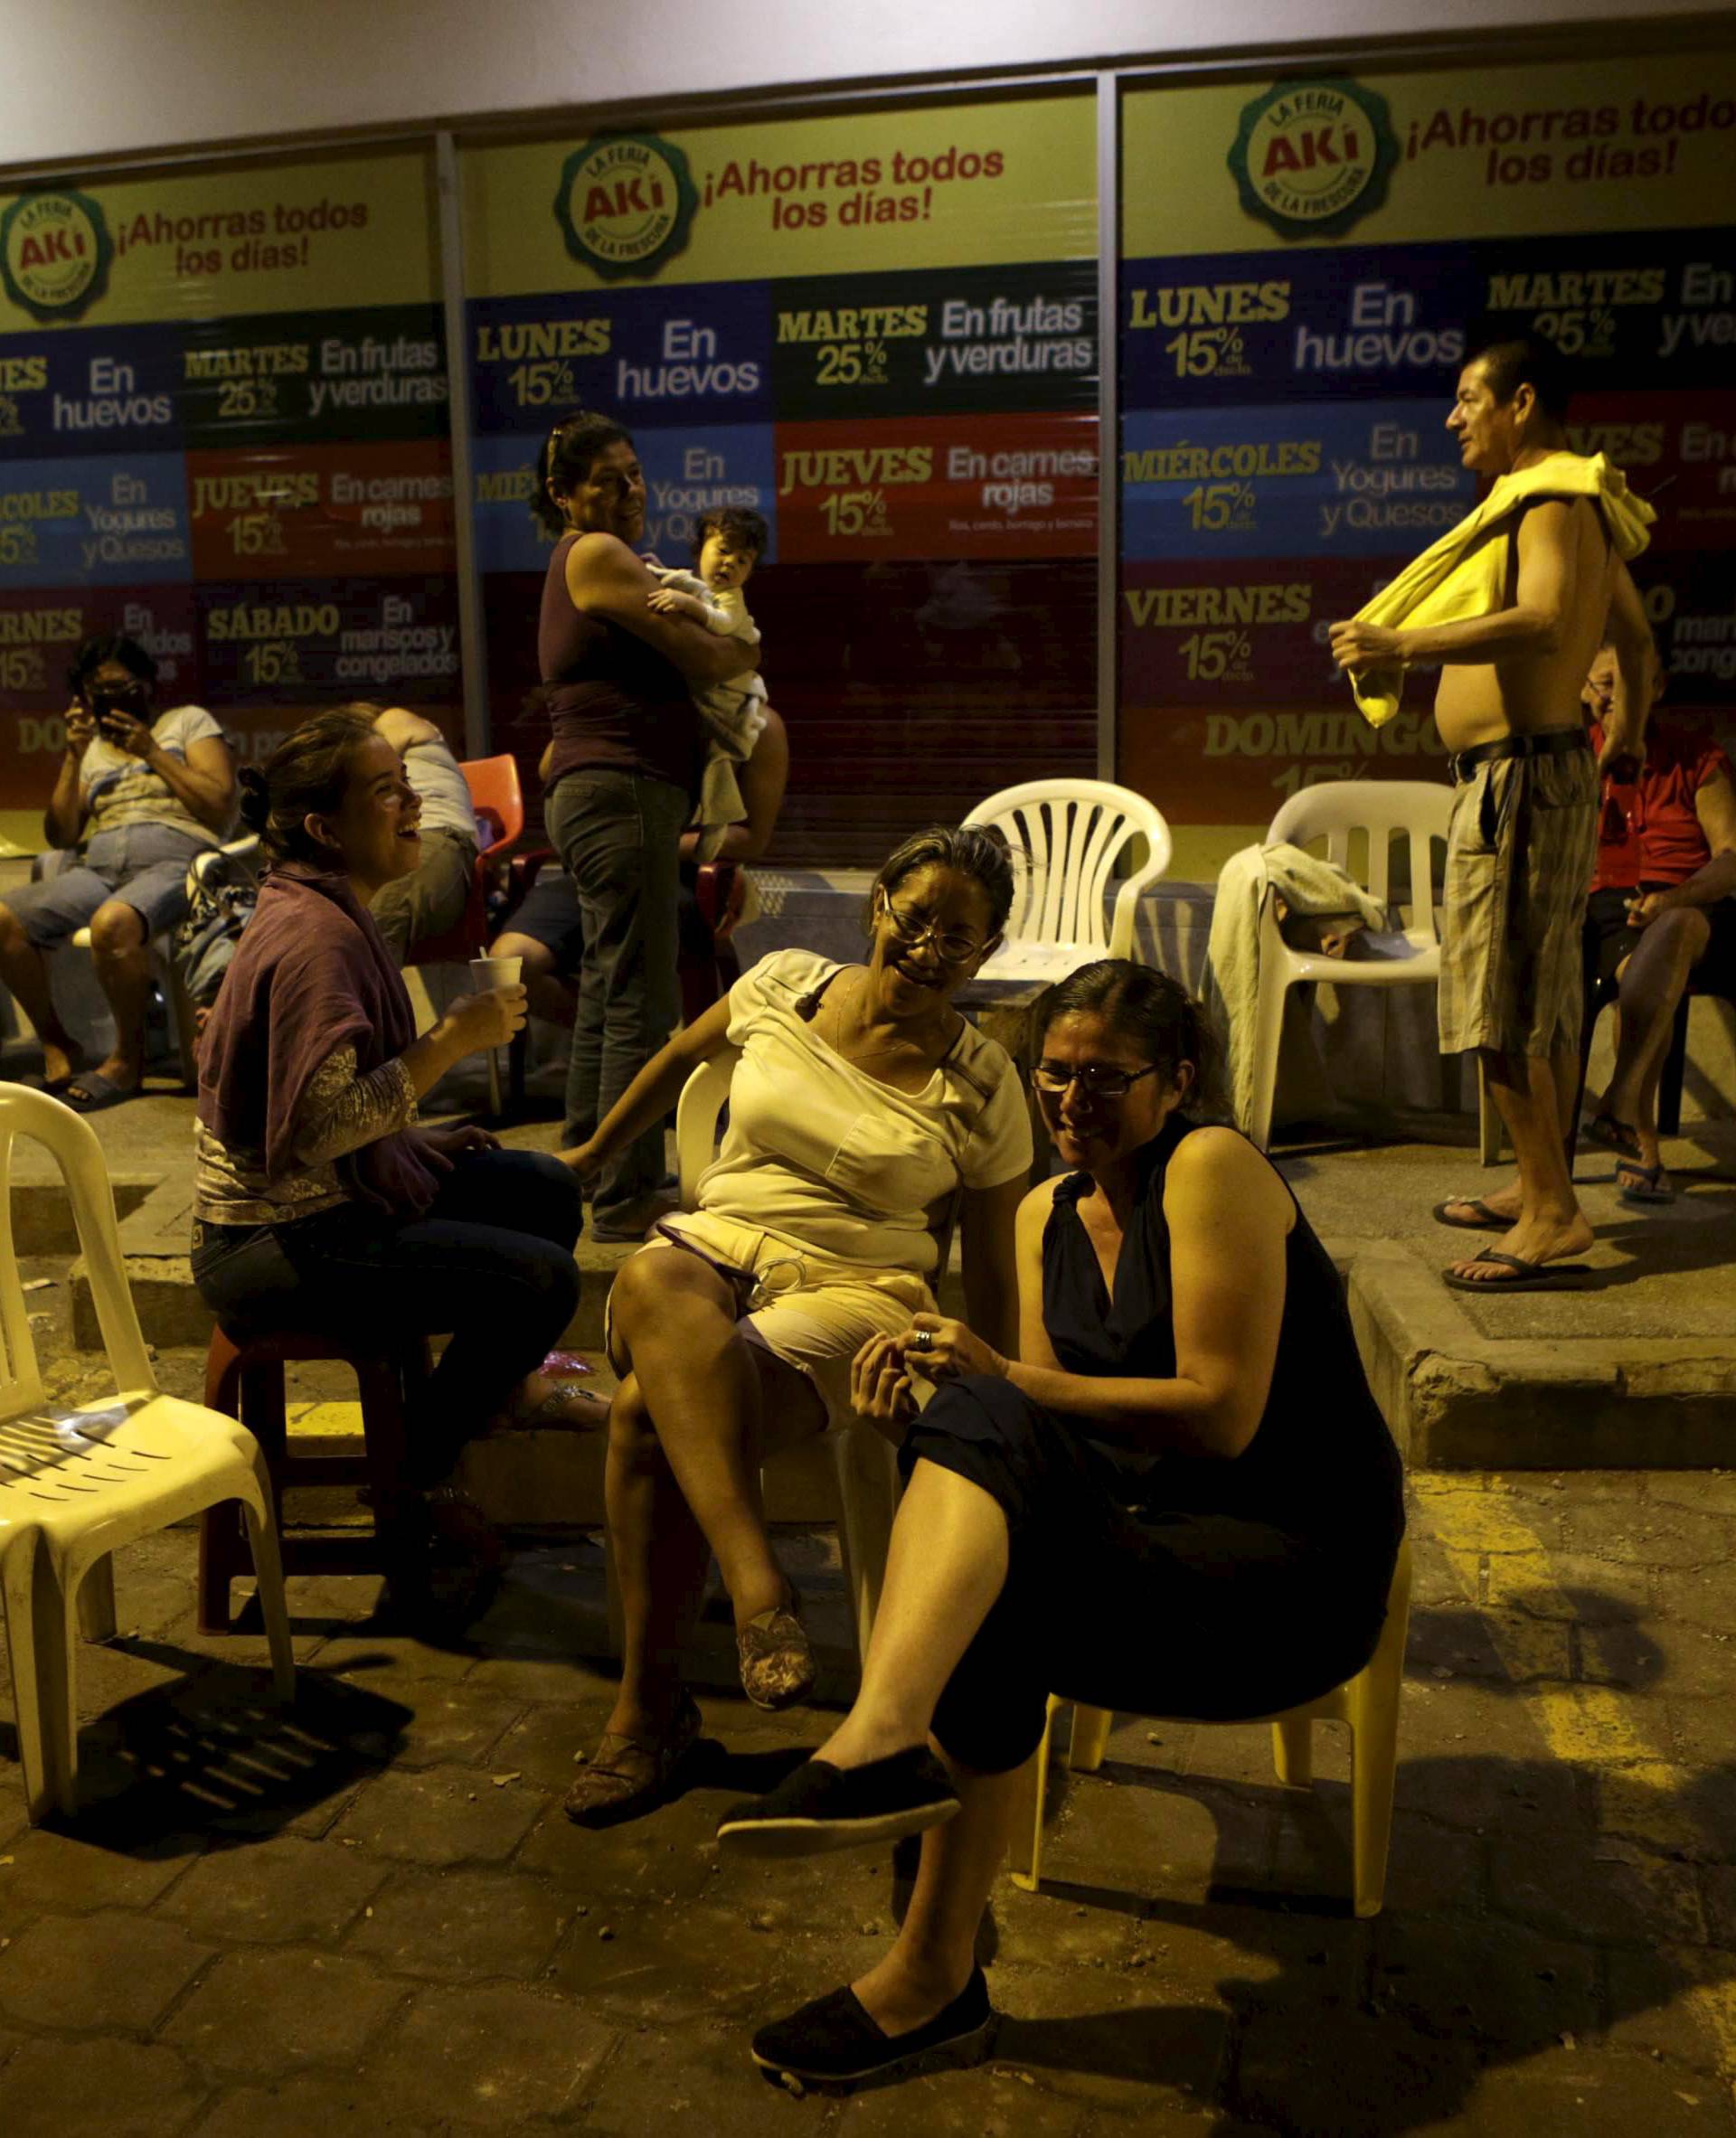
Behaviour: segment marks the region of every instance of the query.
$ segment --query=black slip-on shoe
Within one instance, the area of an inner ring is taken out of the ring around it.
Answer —
[[[796,1856],[898,1839],[948,1821],[960,1806],[946,1770],[926,1747],[919,1747],[844,1771],[821,1759],[809,1759],[763,1798],[741,1802],[726,1813],[716,1832],[720,1847],[734,1854]]]
[[[809,2084],[844,2084],[894,2075],[929,2057],[938,2063],[965,2061],[987,2048],[995,2016],[981,1968],[976,1969],[962,1993],[925,2026],[889,2038],[848,1987],[836,1990],[760,2030],[750,2045],[754,2060],[770,2076],[787,2074]]]

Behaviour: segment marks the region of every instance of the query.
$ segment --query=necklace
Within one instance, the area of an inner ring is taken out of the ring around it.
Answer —
[[[848,998],[837,984],[828,990],[825,1006],[832,1012],[829,1042],[841,1058],[853,1065],[915,1057],[926,1065],[930,1063],[929,1050],[919,1038],[899,1036],[888,1046],[864,1047],[860,1043],[867,1030],[860,1016],[861,1003],[866,992],[865,980],[853,974],[840,976],[851,982]],[[854,1038],[846,1036],[846,1003],[850,1013],[849,1025],[854,1028]]]

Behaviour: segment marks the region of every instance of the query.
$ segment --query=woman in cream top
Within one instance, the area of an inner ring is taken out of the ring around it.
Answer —
[[[1014,1342],[1014,1219],[1033,1158],[1028,1111],[1017,1073],[1005,1050],[967,1024],[951,1000],[995,950],[1012,900],[1012,864],[1004,844],[982,829],[941,827],[908,840],[881,870],[870,898],[868,962],[848,967],[795,950],[767,958],[646,1067],[589,1144],[565,1155],[582,1175],[669,1111],[697,1063],[736,1048],[728,1128],[718,1159],[701,1178],[697,1210],[668,1218],[618,1274],[609,1302],[610,1361],[622,1380],[612,1409],[606,1485],[609,1531],[625,1622],[622,1687],[603,1739],[568,1796],[569,1815],[589,1824],[617,1821],[656,1802],[701,1727],[698,1709],[682,1681],[681,1654],[713,1553],[733,1606],[744,1691],[760,1706],[778,1709],[806,1697],[814,1672],[796,1594],[774,1559],[758,1499],[762,1460],[850,1413],[850,1364],[863,1345],[931,1309],[942,1238],[956,1210],[962,1217],[965,1287],[971,1313]]]

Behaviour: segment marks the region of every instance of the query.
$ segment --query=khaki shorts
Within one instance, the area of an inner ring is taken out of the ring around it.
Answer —
[[[1439,1043],[1443,1054],[1481,1050],[1540,1058],[1579,1048],[1582,1013],[1581,929],[1595,854],[1599,777],[1590,749],[1555,756],[1499,759],[1480,765],[1456,793],[1448,841],[1439,1002]]]
[[[917,1312],[934,1312],[935,1300],[925,1280],[910,1272],[875,1270],[802,1249],[756,1229],[711,1213],[680,1213],[665,1220],[642,1253],[683,1252],[673,1233],[731,1281],[737,1295],[738,1325],[748,1341],[760,1345],[804,1373],[826,1407],[828,1427],[851,1417],[850,1364],[863,1343],[877,1334],[899,1334]],[[621,1369],[612,1341],[612,1321],[605,1306],[605,1339],[611,1362]]]

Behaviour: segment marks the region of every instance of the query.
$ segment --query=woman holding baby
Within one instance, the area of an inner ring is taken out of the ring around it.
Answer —
[[[574,1145],[589,1138],[680,1022],[677,978],[680,842],[700,792],[705,758],[702,723],[693,695],[751,673],[758,656],[750,643],[718,633],[663,598],[662,583],[635,551],[645,532],[646,481],[630,437],[609,417],[583,411],[555,425],[539,457],[533,512],[556,542],[545,581],[538,633],[540,674],[548,695],[553,740],[544,807],[548,831],[578,891],[584,947],[566,1099],[565,1141]],[[592,1234],[599,1239],[637,1239],[667,1206],[657,1195],[665,1167],[661,1116],[611,1151],[592,1182]]]

